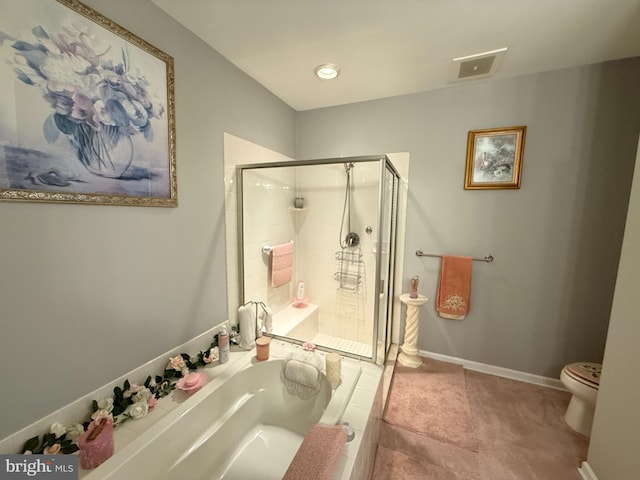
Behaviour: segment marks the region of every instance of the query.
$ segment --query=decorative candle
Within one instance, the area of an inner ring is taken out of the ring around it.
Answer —
[[[341,379],[341,356],[336,353],[330,353],[326,355],[325,363],[326,361],[326,375],[327,379],[331,385],[332,389],[336,389],[340,383]]]
[[[263,336],[256,339],[256,360],[261,361],[268,360],[270,352],[270,345],[271,337]]]
[[[80,466],[84,469],[91,469],[95,468],[112,456],[114,452],[113,429],[112,419],[104,417],[98,422],[92,422],[87,430],[78,440],[80,462]]]

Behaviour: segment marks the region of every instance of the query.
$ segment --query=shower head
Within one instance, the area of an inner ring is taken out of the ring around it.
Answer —
[[[348,162],[344,163],[345,172],[348,174],[353,167],[354,169],[355,163],[351,162]]]

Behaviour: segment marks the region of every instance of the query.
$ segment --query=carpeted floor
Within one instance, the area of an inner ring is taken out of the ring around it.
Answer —
[[[571,396],[566,392],[467,370],[455,365],[430,359],[423,359],[423,365],[416,370],[396,365],[379,437],[373,480],[581,480],[577,469],[586,457],[589,439],[572,431],[566,424],[563,416]]]

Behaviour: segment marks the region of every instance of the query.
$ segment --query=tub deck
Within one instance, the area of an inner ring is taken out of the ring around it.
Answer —
[[[297,405],[289,405],[281,410],[265,417],[260,407],[263,395],[274,395],[260,385],[240,396],[226,395],[232,389],[234,376],[255,364],[260,368],[266,362],[255,362],[255,351],[243,352],[235,351],[229,364],[203,368],[210,376],[216,370],[215,376],[201,390],[177,403],[176,397],[185,392],[176,392],[160,400],[157,408],[175,407],[152,422],[152,414],[141,420],[128,422],[115,433],[116,452],[113,457],[93,471],[80,470],[80,478],[84,480],[113,480],[125,478],[184,479],[203,480],[260,478],[266,480],[281,479],[309,428],[318,421],[331,424],[340,423],[342,419],[350,422],[356,431],[356,440],[346,447],[336,478],[350,478],[362,436],[381,372],[381,367],[343,358],[343,384],[331,394],[328,405],[320,403],[315,408],[316,413],[305,424],[295,423]],[[216,411],[212,421],[202,417],[197,408],[219,389],[218,396],[225,397],[222,408],[218,405],[208,410]],[[271,361],[281,359],[296,347],[284,341],[273,341]],[[144,431],[131,439],[129,428],[134,425]],[[182,424],[178,432],[176,425],[179,419]],[[362,370],[367,373],[361,380]]]

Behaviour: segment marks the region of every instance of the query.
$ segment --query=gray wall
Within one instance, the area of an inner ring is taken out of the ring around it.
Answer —
[[[175,58],[177,139],[178,209],[0,202],[1,246],[0,304],[1,308],[0,363],[3,367],[3,386],[0,390],[0,439],[227,319],[226,298],[223,163],[223,131],[292,156],[295,152],[295,112],[146,0],[86,0],[87,4]]]
[[[442,90],[299,113],[297,117],[297,158],[317,158],[385,152],[408,151],[411,156],[408,203],[404,285],[414,275],[420,275],[420,291],[432,300],[420,312],[419,349],[556,378],[565,363],[602,360],[623,231],[640,120],[640,59],[628,60],[502,80],[463,84]],[[522,181],[520,190],[463,191],[467,132],[471,129],[528,125]],[[440,319],[433,310],[440,260],[414,256],[418,248],[426,252],[481,256],[494,254],[494,263],[474,263],[470,316],[462,321]]]

